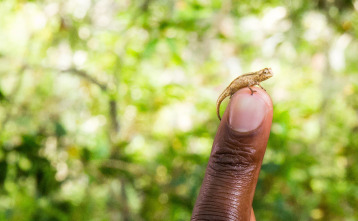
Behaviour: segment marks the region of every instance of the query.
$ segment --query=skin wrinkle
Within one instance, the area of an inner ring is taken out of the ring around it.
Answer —
[[[232,189],[228,189],[228,186],[218,186],[218,188],[222,187],[222,189],[227,190],[225,191],[224,191],[226,195],[231,195],[229,196],[235,200],[238,199],[236,196],[240,196],[243,194],[239,192],[238,189],[241,185],[240,184],[238,185],[237,183],[238,188]],[[207,187],[206,191],[212,190],[216,190],[217,188],[212,187],[208,186],[210,187]],[[212,196],[210,195],[209,197],[211,198]],[[220,193],[224,193],[222,192],[220,191]],[[218,195],[220,194],[215,194]],[[216,196],[219,197],[221,196]],[[215,195],[214,197],[216,197]],[[229,190],[231,191],[228,191]]]
[[[220,149],[219,149],[213,153],[214,161],[215,159],[215,157],[221,157],[228,156],[228,159],[233,160],[237,157],[241,157],[242,155],[243,159],[242,160],[247,160],[248,163],[252,163],[254,159],[253,158],[254,155],[256,151],[252,146],[242,146],[242,148],[240,149],[228,148],[224,147]],[[244,163],[246,161],[242,162]],[[233,157],[234,155],[235,157]]]
[[[245,174],[247,176],[251,175],[251,172],[256,169],[256,166],[251,166],[253,165],[247,166],[243,165],[237,166],[238,165],[233,165],[229,168],[225,170],[220,170],[212,167],[218,167],[213,164],[209,164],[207,168],[207,173],[215,178],[229,179],[230,180],[234,181],[236,177],[241,179]]]
[[[224,200],[223,201],[222,203],[226,205],[232,205],[232,203],[236,203],[236,202],[239,203],[239,201],[236,197],[232,196],[218,196],[214,195],[216,196],[210,196],[214,199],[216,199],[220,201],[220,200]],[[225,201],[228,199],[232,200],[232,202],[230,200],[230,203],[225,204]],[[230,193],[226,193],[226,195],[230,195]],[[204,203],[203,205],[205,205]]]
[[[218,206],[213,204],[205,204],[204,207],[209,209],[207,210],[203,213],[201,214],[206,214],[213,213],[217,215],[223,214],[223,211],[225,211],[225,213],[227,213],[231,216],[236,216],[234,217],[239,218],[240,216],[236,211],[236,205],[227,205],[224,210],[221,208],[218,208]],[[224,217],[223,215],[220,216]]]
[[[251,133],[245,136],[234,132],[230,129],[225,140],[222,142],[219,141],[214,147],[211,155],[212,161],[209,161],[209,166],[214,170],[219,170],[216,172],[221,172],[225,173],[232,169],[231,177],[233,172],[243,171],[244,172],[248,172],[243,166],[252,164],[255,159],[255,155],[256,151],[249,143],[245,142],[247,137],[251,137]],[[222,146],[220,149],[219,146],[221,142]],[[240,168],[236,168],[237,165],[240,165]],[[237,138],[238,135],[241,138]]]
[[[249,166],[253,161],[253,159],[252,154],[248,154],[244,152],[237,151],[237,154],[229,153],[214,153],[213,158],[213,164],[218,164],[218,166],[220,166],[224,168],[226,168],[226,166],[236,166],[234,165]]]
[[[212,172],[220,173],[219,177],[220,176],[228,176],[230,177],[241,176],[245,174],[248,174],[251,170],[256,169],[251,166],[252,165],[246,164],[241,165],[239,161],[238,163],[226,163],[223,165],[219,163],[211,163],[211,164],[207,166],[214,171]],[[211,175],[215,176],[219,176],[214,173]],[[210,173],[212,173],[211,170]]]
[[[219,209],[217,205],[218,204],[210,203],[212,204],[208,203],[203,205],[202,206],[208,209],[210,209],[211,213],[213,210],[214,212],[217,211],[222,212],[224,211],[236,214],[236,207],[241,203],[237,202],[236,203],[230,204],[223,204]],[[222,206],[226,207],[224,208],[226,209],[222,209]]]
[[[225,194],[231,194],[234,199],[236,197],[234,196],[239,196],[243,195],[239,192],[239,188],[242,187],[241,184],[236,184],[237,186],[238,187],[232,190],[234,191],[227,192],[226,190]],[[227,191],[228,187],[229,186],[224,186],[218,185],[219,188],[226,189]],[[211,190],[216,190],[216,188],[207,188],[206,191]],[[222,192],[220,191],[220,193],[224,193]],[[218,193],[217,195],[219,195]]]
[[[199,215],[192,218],[192,220],[202,220],[202,218],[209,218],[209,220],[213,220],[218,221],[216,220],[231,221],[238,220],[240,219],[238,215],[238,213],[236,216],[229,212],[225,213],[225,215],[224,216],[221,210],[220,212],[214,213],[213,214],[209,213],[204,213]],[[220,218],[222,219],[217,219]]]
[[[229,217],[225,217],[221,215],[217,214],[203,214],[202,216],[204,217],[195,217],[191,220],[206,220],[210,221],[214,220],[217,221],[221,221],[234,220],[236,219],[232,219]],[[208,216],[208,219],[206,219],[206,216]]]
[[[217,207],[216,205],[212,204],[204,204],[203,206],[207,207],[205,208],[210,208],[207,213],[213,213],[211,212],[215,213],[218,212],[218,213],[222,213],[223,211],[222,209]],[[225,210],[226,212],[231,214],[232,216],[236,216],[238,219],[239,215],[234,211],[236,211],[235,209],[236,205],[226,205]]]
[[[241,144],[242,148],[243,149],[232,148],[228,148],[226,147],[230,145],[229,141],[224,143],[225,146],[221,149],[217,150],[217,153],[222,153],[220,152],[224,153],[226,152],[231,153],[229,152],[234,153],[240,152],[249,154],[253,154],[257,151],[256,150],[252,148],[254,147],[247,145],[249,144]]]
[[[226,195],[230,197],[221,196],[223,195],[220,196],[219,194],[214,195],[210,195],[206,198],[213,199],[218,199],[222,198],[224,199],[229,198],[233,200],[231,201],[238,201],[239,197],[240,196],[244,195],[241,193],[236,189],[231,189],[233,188],[228,189],[228,187],[224,187],[228,190],[225,192],[225,196]],[[215,191],[217,189],[213,188],[208,188],[207,191],[213,191],[211,190]],[[246,186],[244,185],[237,185],[240,187]]]
[[[235,197],[233,198],[238,199],[236,198],[242,194],[237,191],[233,191],[231,194],[231,192],[229,193],[226,191],[220,191],[220,189],[218,190],[216,190],[218,194],[218,195],[222,195],[229,194],[233,196],[231,197]]]
[[[246,221],[250,220],[252,201],[260,168],[268,139],[272,118],[272,106],[270,99],[266,93],[257,88],[255,88],[265,102],[268,106],[268,111],[259,127],[251,131],[242,133],[233,130],[228,122],[229,111],[231,102],[224,114],[216,135],[204,179],[193,213],[192,220],[219,220]],[[232,99],[236,99],[234,94]]]
[[[222,216],[222,211],[216,211],[218,212],[213,212],[202,214],[203,216],[205,215],[211,218],[211,220],[216,220],[218,219],[213,219],[213,217],[219,217],[223,220],[235,220],[239,219],[239,215],[238,214],[230,213],[230,211],[226,212],[229,213],[227,216]]]
[[[207,195],[207,199],[203,201],[206,202],[199,207],[203,207],[206,208],[206,211],[209,210],[212,212],[217,211],[222,214],[223,210],[221,206],[221,209],[217,207],[217,203],[220,203],[222,207],[224,204],[226,212],[225,214],[229,213],[232,215],[230,216],[226,216],[224,220],[239,220],[239,215],[236,208],[239,206],[240,202],[237,197],[241,195],[238,190],[243,187],[241,186],[243,185],[237,185],[236,183],[235,187],[237,188],[228,188],[228,185],[225,185],[223,189],[230,190],[225,192],[226,197],[221,194],[215,195]],[[205,192],[218,193],[220,192],[215,190],[221,185],[215,185],[213,186],[209,184],[210,185],[203,187],[208,190]],[[245,182],[245,180],[241,180],[241,182],[237,181],[237,183]],[[225,203],[225,201],[229,202],[230,203]]]
[[[210,212],[209,209],[207,213],[211,213],[218,214],[218,215],[224,211],[218,208],[214,206],[216,205],[210,204],[205,204],[206,209],[207,208],[210,208]],[[234,210],[230,209],[235,207],[234,206],[227,206],[225,210],[226,213],[230,213],[231,216],[236,216],[238,219],[239,215],[232,211]]]
[[[222,193],[221,191],[222,196],[210,196],[213,200],[214,198],[219,200],[222,199],[225,201],[225,200],[229,198],[233,200],[233,202],[237,202],[236,201],[238,202],[238,197],[236,196],[241,196],[242,194],[231,195],[231,192]],[[226,204],[229,205],[230,205],[230,203]]]
[[[222,211],[223,209],[222,208],[218,208],[217,205],[218,204],[214,204],[212,201],[211,203],[209,202],[204,204],[201,206],[206,206],[204,207],[209,208],[211,205],[215,210]],[[229,208],[235,208],[235,206],[239,204],[238,200],[237,202],[235,202],[232,204],[224,204],[226,203],[222,204],[226,206],[224,210],[229,210],[231,209]],[[209,210],[211,211],[214,209]]]
[[[238,135],[236,134],[228,132],[228,138],[221,142],[216,144],[213,149],[210,162],[209,160],[209,165],[212,169],[222,173],[226,173],[228,168],[236,172],[236,174],[240,174],[249,172],[249,170],[245,170],[245,165],[252,165],[252,163],[256,159],[255,155],[256,151],[252,146],[246,142],[241,141],[245,141],[245,137],[240,135],[239,135],[241,139],[236,139],[233,137]],[[240,168],[235,168],[236,165],[240,165]],[[219,147],[220,143],[221,143],[222,147]],[[230,176],[233,174],[229,174]]]
[[[239,187],[240,187],[240,184],[236,182],[229,182],[231,183],[222,181],[216,185],[217,187],[222,188],[228,188],[226,187],[230,186],[234,184]],[[220,184],[223,183],[225,184]],[[214,188],[213,186],[212,188]]]

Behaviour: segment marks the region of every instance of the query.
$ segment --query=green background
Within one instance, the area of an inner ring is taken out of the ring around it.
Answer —
[[[214,136],[219,123],[215,111],[216,99],[225,87],[240,74],[270,66],[276,75],[263,83],[274,103],[273,125],[253,204],[257,220],[358,220],[358,67],[358,1],[342,0],[271,0],[267,1],[253,0],[236,1],[224,0],[62,0],[26,1],[5,0],[0,2],[0,220],[189,220],[204,174]]]

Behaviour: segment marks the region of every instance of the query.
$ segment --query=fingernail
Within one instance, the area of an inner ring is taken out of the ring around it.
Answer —
[[[232,98],[230,106],[229,123],[233,129],[239,132],[247,132],[255,129],[259,127],[263,120],[266,114],[267,107],[265,101],[256,93],[252,95],[248,93],[242,93],[238,92],[238,94],[235,94]]]

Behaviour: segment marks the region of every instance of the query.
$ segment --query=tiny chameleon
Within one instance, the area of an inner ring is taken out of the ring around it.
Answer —
[[[272,77],[273,75],[271,68],[264,68],[264,69],[254,72],[247,73],[239,76],[231,82],[227,88],[222,92],[217,101],[217,107],[216,105],[218,119],[221,120],[220,113],[220,106],[222,102],[226,97],[230,96],[231,97],[234,93],[240,89],[247,87],[251,90],[251,96],[256,91],[251,88],[251,86],[253,86],[257,85],[263,89],[265,90],[260,84],[260,82],[264,81]]]

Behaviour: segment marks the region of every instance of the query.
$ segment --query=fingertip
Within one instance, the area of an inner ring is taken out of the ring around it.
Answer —
[[[232,97],[232,99],[237,99],[236,97],[241,94],[243,94],[250,95],[254,98],[258,98],[263,100],[267,106],[269,110],[271,109],[272,111],[272,100],[268,93],[264,89],[257,87],[252,87],[252,89],[256,91],[251,95],[251,91],[248,87],[238,90]]]
[[[245,88],[241,89],[234,94],[231,99],[228,108],[228,122],[231,128],[239,132],[246,132],[254,130],[258,128],[265,120],[268,116],[272,116],[272,102],[270,96],[262,88],[253,87],[252,89],[256,91],[253,94],[249,88]]]

